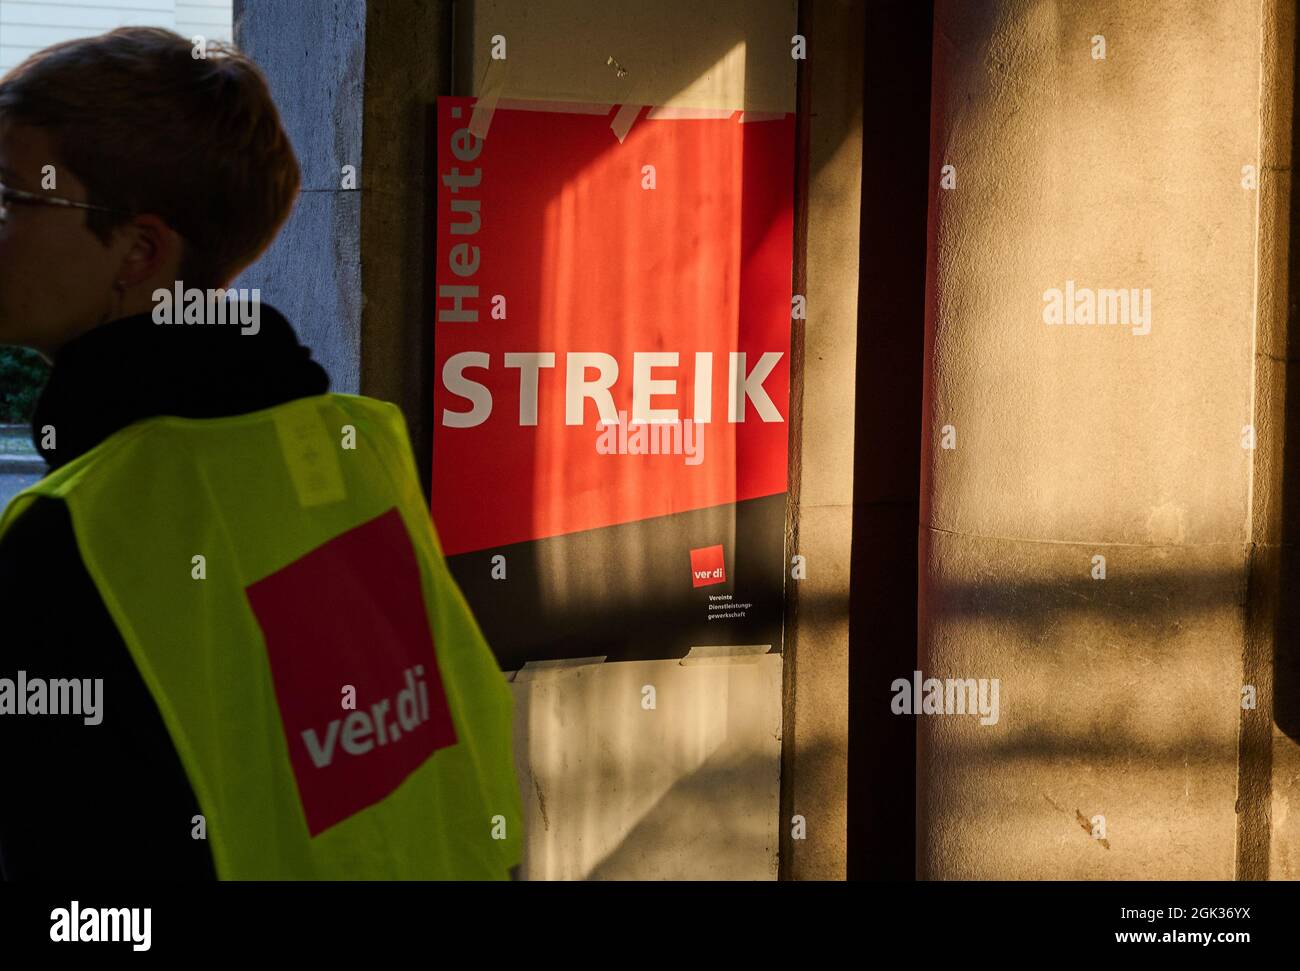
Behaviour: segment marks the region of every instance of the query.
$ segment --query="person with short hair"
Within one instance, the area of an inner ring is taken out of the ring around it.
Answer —
[[[33,439],[50,473],[11,502],[0,522],[0,868],[5,878],[505,878],[521,862],[521,811],[511,749],[512,698],[501,672],[446,567],[420,488],[404,423],[395,405],[329,392],[329,378],[280,312],[229,283],[269,247],[290,214],[301,184],[298,164],[260,70],[232,47],[212,43],[200,58],[187,39],[160,28],[126,28],[40,50],[0,79],[0,342],[39,350],[53,366],[34,413]]]

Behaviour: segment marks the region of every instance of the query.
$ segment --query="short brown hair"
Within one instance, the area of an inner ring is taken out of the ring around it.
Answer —
[[[207,42],[205,57],[194,57],[195,46],[183,36],[161,28],[121,28],[102,35],[59,43],[33,54],[0,80],[0,122],[13,122],[48,131],[63,163],[87,188],[91,203],[159,216],[186,240],[181,279],[200,288],[218,286],[251,262],[270,244],[291,210],[301,182],[298,164],[262,74],[250,59],[223,43]],[[88,210],[87,225],[103,242],[128,216]]]

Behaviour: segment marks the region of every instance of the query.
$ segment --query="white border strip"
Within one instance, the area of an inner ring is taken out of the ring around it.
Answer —
[[[608,115],[614,105],[610,104],[554,101],[536,101],[521,99],[503,99],[499,100],[497,106],[498,110],[538,111],[590,115]]]
[[[647,116],[647,120],[722,120],[729,119],[735,113],[735,109],[719,108],[689,107],[684,106],[678,107],[653,107]]]

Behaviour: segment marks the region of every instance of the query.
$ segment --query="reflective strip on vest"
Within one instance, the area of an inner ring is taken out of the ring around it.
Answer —
[[[218,876],[225,879],[502,879],[522,856],[521,802],[511,749],[511,690],[445,563],[420,487],[403,420],[396,406],[353,395],[325,394],[245,415],[218,419],[153,418],[127,427],[14,498],[0,521],[0,535],[38,495],[66,502],[83,560],[156,702],[201,806]],[[113,718],[113,686],[105,684],[105,722]],[[191,829],[191,820],[176,820],[178,833]],[[145,774],[153,766],[122,767]]]

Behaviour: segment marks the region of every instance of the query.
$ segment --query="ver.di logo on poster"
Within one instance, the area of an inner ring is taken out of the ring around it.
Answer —
[[[718,545],[690,550],[692,581],[693,588],[725,582],[726,577],[723,546]]]

